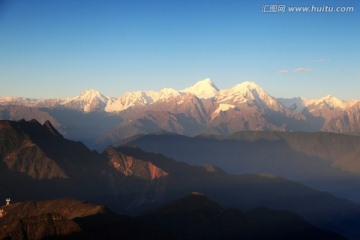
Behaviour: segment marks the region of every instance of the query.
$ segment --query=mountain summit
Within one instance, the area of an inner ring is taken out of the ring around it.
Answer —
[[[259,86],[255,82],[248,81],[238,84],[233,87],[228,89],[222,90],[217,94],[216,98],[217,102],[222,103],[231,104],[235,105],[245,103],[256,106],[262,108],[270,108],[275,110],[279,110],[282,108],[278,101],[267,93]]]
[[[311,101],[310,102],[310,103],[318,106],[323,108],[334,109],[344,109],[346,108],[346,104],[341,100],[333,96],[329,95],[328,95],[324,97],[323,98]]]
[[[103,111],[105,108],[110,99],[110,98],[103,95],[99,92],[97,90],[91,89],[89,90],[83,91],[79,96],[68,100],[65,104],[67,106],[74,109],[79,109],[85,112],[99,111]]]
[[[198,82],[192,86],[183,90],[182,92],[190,93],[196,96],[201,99],[206,99],[213,98],[219,91],[219,90],[212,81],[211,79],[207,78],[203,80]]]

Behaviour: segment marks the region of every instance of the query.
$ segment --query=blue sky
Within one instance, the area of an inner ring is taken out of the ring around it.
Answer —
[[[126,91],[143,90],[159,90],[166,87],[172,87],[179,90],[187,87],[204,78],[211,78],[219,88],[227,88],[244,81],[255,81],[274,97],[286,97],[303,96],[309,98],[318,98],[330,94],[343,99],[360,98],[360,2],[355,0],[285,0],[143,0],[94,1],[70,0],[0,0],[0,96],[53,97],[72,97],[87,89],[93,88],[109,96],[119,96]],[[351,13],[331,13],[327,12],[307,13],[265,13],[261,11],[264,5],[280,5],[291,6],[352,6],[355,10]]]

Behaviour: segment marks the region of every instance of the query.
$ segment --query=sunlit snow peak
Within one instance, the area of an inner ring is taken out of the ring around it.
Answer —
[[[213,98],[219,91],[219,90],[211,80],[212,79],[207,78],[203,80],[196,83],[192,86],[181,91],[183,92],[190,93],[198,97],[198,98],[205,99]]]

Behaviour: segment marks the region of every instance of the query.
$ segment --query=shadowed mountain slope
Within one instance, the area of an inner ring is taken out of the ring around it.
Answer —
[[[98,152],[89,150],[85,145],[80,142],[70,141],[62,137],[50,123],[46,122],[42,125],[35,120],[31,121],[21,121],[16,122],[10,121],[0,121],[0,178],[2,182],[0,186],[0,193],[9,196],[15,196],[19,200],[32,199],[57,198],[65,196],[92,199],[104,199],[106,195],[109,199],[132,188],[131,184],[145,184],[146,181],[167,175],[150,162],[146,162],[121,155],[117,156],[108,149],[107,154],[99,154]]]
[[[117,212],[122,213],[140,213],[145,210],[152,208],[179,198],[190,192],[198,191],[203,192],[224,206],[237,208],[245,210],[261,206],[277,209],[286,209],[294,212],[316,226],[338,232],[353,238],[359,238],[360,220],[360,207],[352,202],[334,197],[329,194],[317,191],[300,184],[285,179],[270,175],[230,175],[218,168],[211,165],[197,166],[177,162],[160,154],[145,152],[137,148],[124,147],[114,148],[110,147],[101,154],[90,150],[81,143],[67,140],[57,133],[50,123],[41,124],[36,121],[22,122],[0,121],[1,146],[0,179],[0,197],[11,197],[15,202],[28,199],[37,200],[64,197],[78,198],[107,205]],[[43,169],[56,164],[57,168],[47,168],[49,172],[10,166],[22,166],[30,162],[29,166],[37,165],[37,169]],[[13,158],[7,157],[28,148],[29,144],[35,145],[37,150],[29,150],[22,154],[18,154]],[[54,170],[61,171],[65,177],[51,175]],[[9,161],[17,163],[8,166]],[[49,160],[53,165],[45,165]]]
[[[182,239],[250,239],[254,240],[261,239],[314,239],[341,240],[345,238],[337,234],[319,229],[311,225],[295,214],[284,211],[276,211],[264,208],[259,208],[244,212],[234,209],[224,209],[215,202],[211,201],[204,195],[193,194],[152,211],[144,215],[135,218],[122,215],[116,215],[103,206],[70,199],[59,199],[47,201],[31,201],[21,202],[0,207],[0,239],[25,239],[29,240],[50,239]]]
[[[153,198],[161,193],[164,197],[164,203],[179,198],[188,192],[199,191],[204,193],[224,206],[233,208],[248,209],[264,206],[275,209],[292,211],[303,217],[308,221],[320,227],[342,233],[351,238],[359,235],[360,219],[360,207],[345,199],[339,199],[327,193],[314,190],[301,184],[268,174],[259,174],[229,175],[220,169],[209,165],[201,167],[191,166],[185,163],[178,163],[160,154],[145,152],[137,148],[129,147],[120,147],[116,149],[126,155],[145,160],[152,160],[153,163],[168,173],[163,191],[153,192]]]
[[[354,136],[330,133],[274,132],[251,132],[239,132],[230,136],[207,136],[189,137],[171,134],[164,134],[140,136],[129,140],[127,144],[136,146],[147,151],[158,152],[177,160],[196,165],[210,164],[221,168],[232,174],[257,173],[268,173],[299,181],[315,188],[330,192],[345,198],[360,202],[360,160],[359,156],[360,142],[360,137]]]
[[[192,194],[150,212],[139,218],[145,226],[156,227],[160,227],[163,229],[172,229],[183,239],[250,239],[254,240],[261,239],[300,239],[345,239],[339,235],[324,231],[312,226],[301,218],[293,213],[285,211],[276,211],[265,208],[258,208],[243,212],[236,209],[224,209],[201,193],[193,193]]]

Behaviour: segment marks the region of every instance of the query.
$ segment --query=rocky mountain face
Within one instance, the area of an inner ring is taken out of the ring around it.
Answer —
[[[73,139],[85,141],[89,146],[103,148],[110,144],[116,144],[127,138],[140,134],[145,134],[166,131],[191,136],[199,134],[208,133],[227,135],[242,130],[252,130],[301,131],[324,131],[360,135],[360,100],[342,101],[330,95],[320,99],[310,100],[302,98],[284,99],[272,97],[254,82],[243,82],[231,88],[219,90],[210,79],[205,79],[186,89],[179,91],[169,88],[158,91],[140,91],[126,93],[118,98],[105,96],[95,90],[88,90],[83,92],[77,97],[66,99],[35,99],[8,97],[0,97],[0,119],[18,120],[23,118],[29,120],[34,118],[43,123],[47,120],[51,120],[54,124],[64,135]],[[91,121],[85,121],[79,126],[72,119],[92,119],[87,116],[95,116],[102,120],[101,127]]]
[[[49,122],[42,124],[35,121],[0,121],[0,197],[9,197],[16,202],[28,199],[41,200],[52,198],[69,197],[89,200],[107,205],[119,213],[138,213],[182,197],[190,192],[198,191],[204,193],[219,202],[222,206],[236,208],[244,210],[264,206],[275,209],[284,209],[292,211],[301,216],[307,221],[319,227],[340,233],[350,238],[356,239],[360,238],[360,206],[347,200],[337,198],[327,193],[317,191],[295,182],[271,175],[262,174],[230,175],[218,168],[210,165],[200,166],[192,166],[188,164],[175,161],[160,154],[145,152],[138,148],[128,147],[109,148],[101,153],[89,150],[86,146],[79,142],[69,141],[59,134]],[[21,154],[17,154],[30,146],[37,146]],[[44,217],[47,222],[56,217],[48,215]]]
[[[57,200],[36,202],[32,201],[21,202],[0,207],[1,214],[0,219],[0,239],[39,239],[67,237],[71,236],[80,239],[91,239],[90,234],[86,233],[76,221],[77,218],[85,218],[91,216],[98,215],[106,213],[106,209],[102,206],[94,205],[70,199],[61,199]]]
[[[70,177],[80,177],[89,174],[89,169],[98,169],[102,163],[93,152],[90,152],[82,143],[69,141],[64,138],[52,125],[48,120],[42,125],[35,120],[29,121],[21,120],[17,122],[7,121],[0,121],[1,137],[0,141],[1,148],[0,155],[9,169],[14,171],[23,173],[36,180],[57,178],[60,179],[66,179]],[[85,170],[80,164],[89,164]]]
[[[132,176],[136,177],[140,179],[149,180],[153,180],[165,177],[169,174],[149,161],[145,161],[129,156],[117,151],[113,147],[108,147],[105,152],[110,162],[111,166],[126,176]]]
[[[38,180],[43,179],[62,178],[66,179],[68,177],[63,170],[51,156],[46,154],[42,149],[41,143],[38,143],[30,137],[35,135],[36,139],[43,139],[44,140],[62,138],[62,137],[52,125],[48,121],[42,126],[36,121],[31,122],[21,121],[17,123],[8,121],[0,121],[0,127],[1,133],[0,144],[1,148],[0,155],[4,162],[10,170],[18,171]]]
[[[66,140],[47,120],[43,125],[35,120],[29,121],[21,120],[17,122],[9,121],[0,121],[0,167],[1,179],[9,184],[1,186],[1,194],[15,195],[20,199],[41,199],[45,196],[52,197],[59,197],[68,196],[79,197],[90,196],[95,199],[99,197],[103,198],[108,195],[115,196],[123,191],[126,192],[126,188],[122,189],[116,184],[125,181],[128,188],[132,182],[123,180],[129,177],[134,177],[136,182],[142,180],[150,181],[167,176],[166,172],[160,169],[149,161],[143,161],[112,151],[110,147],[102,154],[89,150],[83,143]],[[52,188],[57,190],[51,192]]]

